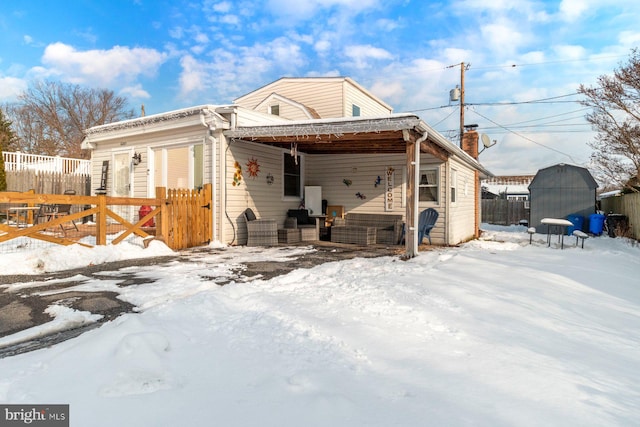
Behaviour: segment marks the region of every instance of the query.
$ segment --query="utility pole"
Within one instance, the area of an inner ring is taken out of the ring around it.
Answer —
[[[450,91],[450,101],[455,101],[459,100],[460,106],[459,105],[460,111],[459,136],[459,141],[460,147],[462,144],[462,138],[464,134],[464,124],[465,92],[465,72],[470,66],[470,64],[466,64],[463,62],[459,63],[460,69],[460,88],[456,84],[456,88]],[[445,68],[453,68],[458,66],[458,64],[454,64]]]
[[[465,63],[461,61],[460,66],[460,80],[461,84],[460,91],[460,126],[459,141],[459,145],[462,146],[462,142],[464,131],[464,111],[465,83],[464,79],[465,69]]]

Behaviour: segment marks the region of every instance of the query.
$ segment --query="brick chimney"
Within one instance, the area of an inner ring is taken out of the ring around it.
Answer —
[[[472,130],[464,133],[462,140],[461,148],[472,157],[477,160],[479,155],[478,150],[479,135],[477,131]]]

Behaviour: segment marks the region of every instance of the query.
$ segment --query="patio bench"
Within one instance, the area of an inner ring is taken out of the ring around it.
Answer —
[[[359,213],[348,213],[344,219],[336,218],[331,229],[331,241],[337,243],[348,243],[365,245],[374,244],[387,244],[396,245],[400,242],[403,224],[402,215],[377,214]]]
[[[584,241],[589,238],[589,235],[588,234],[583,232],[580,230],[574,230],[572,234],[576,237],[576,247],[578,243],[578,240],[581,239],[582,246],[581,244],[582,250],[584,247]]]
[[[285,221],[285,229],[296,229],[299,234],[299,241],[315,241],[319,240],[319,226],[318,217],[314,217],[310,216],[307,209],[290,209],[287,213],[287,217]],[[292,233],[290,232],[282,232],[285,233]]]

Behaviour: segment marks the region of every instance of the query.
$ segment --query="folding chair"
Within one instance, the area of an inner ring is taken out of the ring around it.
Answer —
[[[47,215],[54,219],[61,217],[68,216],[71,212],[71,204],[57,204],[52,212]],[[61,223],[60,226],[62,230],[65,235],[67,230],[76,229],[74,230],[79,231],[79,230],[74,220],[71,219],[67,222],[71,222],[72,226],[64,227],[64,223]],[[77,193],[73,190],[66,190],[63,195],[74,195]]]

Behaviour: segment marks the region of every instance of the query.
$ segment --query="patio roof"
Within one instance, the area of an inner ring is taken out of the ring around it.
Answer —
[[[427,125],[418,117],[412,114],[395,114],[390,116],[324,119],[272,123],[240,127],[224,131],[225,137],[290,149],[295,144],[298,151],[309,154],[377,154],[406,153],[408,142],[420,141],[420,151],[434,156],[444,162],[451,155],[456,155],[488,177],[493,175],[469,155]],[[426,134],[426,139],[421,140]]]
[[[227,137],[241,139],[276,146],[289,148],[293,144],[297,144],[298,151],[311,154],[366,153],[404,153],[406,149],[406,143],[403,137],[403,130],[410,130],[415,128],[419,119],[413,116],[357,119],[321,119],[269,124],[246,127],[242,127],[224,132]]]

